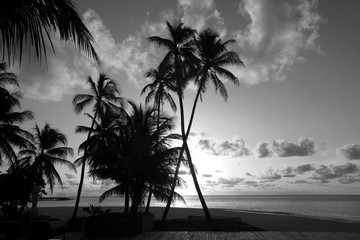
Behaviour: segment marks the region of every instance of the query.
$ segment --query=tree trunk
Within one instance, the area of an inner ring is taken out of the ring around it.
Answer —
[[[81,193],[83,185],[85,173],[85,169],[87,153],[86,148],[85,148],[83,157],[82,161],[82,165],[81,172],[80,181],[78,189],[77,196],[75,204],[73,213],[71,218],[74,219],[76,218],[77,213],[81,196]],[[95,124],[95,120],[98,112],[96,111],[94,115],[94,116],[89,133],[88,132],[87,140],[89,139],[91,135],[91,131],[93,128]]]
[[[77,196],[73,213],[72,218],[73,219],[77,218],[76,217],[79,205],[80,197],[81,197],[81,193],[83,185],[85,172],[85,166],[86,162],[83,158],[82,162],[81,172],[80,181],[78,189]],[[85,157],[85,154],[83,156],[84,159]]]
[[[180,152],[180,156],[177,163],[176,170],[175,170],[173,183],[171,187],[171,191],[168,199],[167,204],[164,210],[162,217],[162,221],[165,222],[167,218],[167,217],[170,207],[174,193],[178,176],[179,170],[181,163],[181,157],[183,153],[184,149],[184,147],[182,147]]]
[[[130,199],[129,194],[129,190],[128,186],[126,187],[125,198],[124,213],[127,214],[129,213],[129,203]]]
[[[35,211],[36,211],[37,208],[38,198],[40,190],[40,186],[36,184],[35,184],[32,191],[32,210]]]
[[[205,216],[207,220],[207,221],[211,221],[212,219],[210,212],[206,204],[205,200],[203,196],[199,185],[197,179],[196,174],[192,161],[189,149],[187,143],[185,143],[185,148],[189,163],[190,171],[193,178],[194,183],[196,190],[198,194],[199,199],[202,205]]]
[[[145,210],[145,213],[148,213],[149,211],[150,204],[152,195],[153,188],[153,184],[151,183],[150,182],[149,191],[147,203]]]
[[[201,92],[198,89],[194,102],[188,127],[186,133],[182,130],[183,141],[183,145],[181,150],[180,153],[178,162],[174,176],[174,181],[171,190],[170,196],[168,200],[167,204],[162,217],[162,221],[166,221],[167,215],[170,208],[171,202],[175,188],[176,182],[178,175],[181,159],[182,155],[185,149],[187,154],[191,173],[194,183],[196,189],[206,217],[207,221],[211,221],[211,216],[210,212],[207,207],[205,200],[201,192],[200,186],[199,186],[196,175],[193,165],[189,149],[188,150],[187,139],[190,132],[195,113],[198,100]],[[181,107],[183,106],[182,101],[183,100],[179,98],[180,106]],[[182,121],[183,119],[183,111],[181,112],[182,116]],[[185,128],[184,124],[182,124],[182,128],[184,127]]]

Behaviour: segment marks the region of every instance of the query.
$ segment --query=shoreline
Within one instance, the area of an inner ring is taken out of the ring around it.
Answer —
[[[210,211],[214,219],[233,218],[240,218],[242,222],[269,231],[295,231],[318,232],[360,232],[360,222],[354,222],[332,219],[326,219],[310,218],[306,216],[288,215],[276,214],[260,212],[235,210],[229,209],[223,209],[211,208]],[[41,214],[58,220],[55,221],[50,221],[54,228],[63,226],[70,218],[74,207],[40,207],[39,209]],[[197,208],[178,208],[174,207],[169,210],[168,219],[187,219],[190,217],[204,217],[203,209]],[[155,214],[155,220],[160,220],[161,218],[164,207],[151,207],[149,211]],[[81,218],[89,215],[82,210],[83,207],[80,207],[77,216]],[[122,212],[123,207],[112,206],[114,207],[103,207],[106,208],[111,208],[113,212]]]

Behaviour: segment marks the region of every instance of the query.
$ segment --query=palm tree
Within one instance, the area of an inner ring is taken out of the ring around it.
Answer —
[[[141,94],[142,96],[146,91],[150,91],[149,92],[145,99],[145,103],[148,104],[154,98],[154,102],[153,106],[157,109],[157,128],[159,128],[160,122],[160,114],[162,110],[162,106],[163,106],[166,100],[168,102],[175,113],[177,109],[175,102],[169,92],[169,91],[176,91],[176,88],[171,84],[172,76],[173,76],[171,66],[166,64],[164,61],[159,65],[158,69],[150,69],[144,76],[153,80],[153,82],[148,84],[142,89]],[[148,199],[146,207],[145,212],[148,212],[151,200],[153,186],[150,184]],[[158,139],[157,142],[158,145]]]
[[[239,80],[233,73],[226,69],[229,66],[244,66],[244,63],[240,59],[236,52],[227,49],[228,45],[237,41],[231,39],[227,41],[223,42],[217,33],[210,29],[204,29],[197,37],[194,41],[196,48],[196,53],[200,60],[197,67],[198,71],[195,83],[198,89],[194,102],[186,134],[188,135],[190,132],[195,113],[198,100],[202,100],[202,95],[207,91],[207,86],[211,83],[214,85],[216,93],[218,90],[226,102],[228,94],[224,84],[219,77],[230,81],[236,85],[240,84]]]
[[[120,96],[120,93],[116,83],[105,74],[99,74],[99,77],[97,83],[94,82],[91,77],[88,77],[88,82],[90,86],[91,92],[90,94],[78,94],[74,97],[73,101],[73,105],[76,113],[82,112],[84,108],[92,104],[93,104],[92,110],[94,114],[90,129],[93,129],[95,122],[96,118],[103,119],[108,112],[117,112],[121,111],[123,100]],[[87,161],[89,161],[88,156],[87,150],[85,147],[83,157],[81,158],[82,164],[80,180],[76,201],[74,211],[72,216],[73,220],[76,216],[79,204],[85,173],[85,166]],[[88,133],[87,139],[89,139],[92,132],[90,130]]]
[[[57,129],[53,128],[46,122],[44,128],[40,129],[38,125],[34,126],[34,140],[35,149],[30,149],[20,150],[19,155],[23,157],[19,160],[22,165],[29,166],[31,173],[31,178],[33,190],[32,195],[32,208],[36,210],[38,197],[41,187],[39,183],[43,181],[48,183],[52,194],[56,180],[62,187],[62,180],[54,165],[59,164],[65,165],[76,172],[76,169],[72,163],[66,159],[68,155],[73,155],[73,148],[66,147],[67,143],[66,136]]]
[[[20,92],[16,91],[14,92],[10,92],[7,90],[7,86],[15,87],[19,87],[17,79],[15,74],[7,72],[7,67],[5,63],[0,63],[0,133],[0,166],[4,160],[2,159],[7,159],[10,164],[13,164],[17,159],[17,157],[13,147],[22,148],[30,148],[31,146],[32,135],[28,132],[15,125],[25,122],[25,121],[33,119],[33,113],[29,111],[16,112],[15,109],[20,108],[20,104],[19,100],[21,96]]]
[[[46,60],[46,43],[45,39],[47,39],[51,46],[53,51],[55,52],[51,38],[52,32],[58,32],[61,40],[70,41],[74,43],[80,50],[85,52],[89,56],[94,58],[99,64],[100,60],[92,44],[93,38],[91,34],[81,20],[73,3],[69,0],[49,0],[45,1],[35,0],[2,0],[0,11],[0,49],[2,52],[2,58],[7,57],[9,62],[13,59],[19,57],[20,63],[24,50],[33,51],[36,57],[39,61],[44,57]]]
[[[202,98],[202,94],[206,92],[207,86],[210,82],[214,85],[216,92],[219,91],[226,101],[228,96],[224,83],[220,80],[219,76],[234,83],[235,85],[239,85],[239,81],[237,77],[225,68],[232,65],[239,66],[244,66],[237,53],[226,49],[228,45],[235,42],[235,40],[229,40],[223,43],[222,41],[217,33],[210,29],[204,29],[197,37],[194,41],[195,49],[200,61],[197,64],[196,70],[198,70],[195,82],[198,88],[196,96],[194,101],[188,127],[185,136],[186,140],[189,135],[194,117],[198,100]],[[199,189],[198,183],[196,179],[196,173],[192,161],[187,143],[185,143],[185,150],[188,156],[190,171],[193,177],[196,189]],[[209,220],[208,216],[206,220]]]
[[[174,68],[177,93],[179,99],[181,122],[181,132],[183,145],[176,168],[175,176],[178,175],[180,164],[180,160],[185,149],[194,183],[207,220],[211,221],[211,215],[208,209],[197,180],[187,143],[187,137],[185,130],[184,110],[183,101],[183,93],[188,81],[187,81],[191,75],[193,68],[199,61],[194,54],[194,48],[193,41],[195,30],[188,28],[182,23],[176,23],[173,25],[166,21],[167,28],[169,33],[170,39],[162,38],[157,36],[149,37],[149,41],[155,43],[161,47],[165,47],[168,51],[163,61],[172,63]],[[171,202],[169,197],[169,200],[163,214],[162,220],[165,221],[170,207]],[[171,193],[174,193],[175,184],[173,184]]]
[[[198,57],[198,61],[191,58],[192,62],[196,65],[197,75],[195,83],[198,87],[198,90],[194,102],[186,134],[182,131],[184,145],[183,148],[187,153],[190,169],[200,200],[202,203],[207,220],[211,219],[210,213],[208,211],[205,202],[203,198],[196,178],[196,174],[192,162],[189,149],[186,141],[190,132],[197,104],[199,97],[202,98],[202,94],[206,91],[207,86],[210,80],[214,84],[216,91],[219,91],[226,101],[228,95],[223,82],[219,79],[218,75],[238,85],[239,81],[231,72],[226,69],[227,66],[234,65],[243,65],[243,63],[234,51],[230,51],[226,48],[229,44],[234,42],[234,40],[230,40],[223,43],[217,33],[209,29],[202,31],[199,35],[192,43],[195,47],[195,50]],[[163,215],[163,221],[165,221],[167,216],[168,210],[170,206],[170,202],[169,200]],[[180,165],[178,163],[175,179],[177,176]],[[191,44],[187,44],[187,46],[191,46]],[[160,42],[159,38],[157,41]]]
[[[174,128],[173,118],[165,116],[161,114],[159,124],[155,115],[156,111],[154,108],[146,108],[138,107],[135,103],[129,102],[133,110],[129,113],[124,114],[126,119],[119,121],[114,125],[100,124],[97,125],[96,134],[94,134],[86,141],[82,147],[91,149],[91,155],[94,160],[89,172],[94,177],[98,179],[108,179],[112,180],[118,185],[108,190],[101,196],[100,201],[109,196],[121,194],[129,195],[132,200],[130,214],[136,214],[140,205],[144,202],[144,196],[152,190],[156,199],[163,200],[168,198],[173,177],[173,167],[180,149],[170,147],[170,142],[175,139],[179,139],[180,135],[167,133]],[[82,127],[77,129],[82,131],[91,129]],[[182,199],[176,192],[174,197]],[[114,138],[114,133],[118,136]],[[106,158],[106,162],[102,160]]]

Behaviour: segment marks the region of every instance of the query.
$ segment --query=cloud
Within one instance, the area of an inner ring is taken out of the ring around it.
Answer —
[[[337,165],[338,166],[330,165],[331,166],[320,165],[315,171],[311,179],[315,179],[319,180],[324,179],[326,180],[339,178],[344,176],[344,175],[356,173],[360,172],[360,168],[356,165],[351,163],[345,163],[347,164]]]
[[[117,43],[111,34],[109,30],[104,24],[98,14],[93,10],[90,9],[83,14],[83,19],[85,24],[93,35],[94,39],[97,44],[95,46],[102,61],[103,67],[107,72],[116,73],[126,73],[129,81],[139,86],[140,84],[145,82],[143,75],[151,66],[153,68],[155,51],[153,46],[147,43],[146,37],[153,33],[161,34],[161,31],[165,31],[165,26],[161,26],[160,24],[151,24],[147,22],[140,27],[141,31],[136,31],[121,42]]]
[[[190,175],[190,173],[188,171],[180,170],[178,174],[181,175]]]
[[[309,171],[315,170],[315,167],[311,164],[303,164],[305,165],[300,165],[295,168],[294,167],[294,172],[299,173],[297,174],[302,174]]]
[[[348,144],[337,150],[338,155],[343,157],[349,160],[360,160],[360,144]]]
[[[66,183],[66,185],[73,186],[78,186],[79,184],[79,182],[74,180],[67,180]]]
[[[265,1],[257,0],[242,0],[239,5],[239,14],[248,21],[247,27],[236,31],[235,36],[242,51],[242,57],[245,62],[246,70],[237,70],[237,76],[244,82],[248,84],[255,84],[271,80],[275,80],[280,81],[285,80],[290,69],[295,63],[304,61],[303,50],[311,50],[321,54],[320,47],[318,43],[320,25],[323,21],[317,10],[317,2],[313,0],[296,0],[292,1],[280,0],[269,0]]]
[[[216,187],[229,188],[234,187],[240,183],[241,183],[245,180],[242,178],[221,178],[223,177],[219,178],[217,179],[219,180],[215,181],[207,180],[206,183],[207,186]]]
[[[291,178],[297,176],[293,173],[294,171],[294,167],[291,167],[289,166],[287,167],[281,171],[283,173],[282,177],[287,177]]]
[[[312,183],[306,180],[299,179],[292,181],[288,181],[289,184],[310,184]]]
[[[254,187],[258,187],[263,185],[263,184],[256,181],[248,180],[249,181],[244,181],[243,184],[249,186]]]
[[[74,94],[77,89],[86,87],[86,82],[87,76],[97,73],[96,64],[77,49],[71,44],[66,44],[60,41],[57,34],[52,34],[53,44],[54,44],[55,54],[53,54],[50,44],[46,42],[47,55],[46,64],[44,63],[40,64],[35,61],[30,62],[24,61],[21,66],[17,65],[12,66],[11,70],[17,75],[25,98],[36,99],[42,101],[60,101],[65,94]]]
[[[338,182],[342,184],[350,184],[358,182],[360,182],[360,174],[356,175],[358,176],[349,175],[345,175],[338,179]]]
[[[267,181],[275,181],[281,179],[282,176],[276,172],[273,171],[273,170],[270,170],[266,171],[263,175],[262,174],[260,178]]]
[[[178,0],[178,6],[181,12],[182,16],[182,20],[186,25],[191,27],[199,31],[204,29],[210,27],[218,32],[221,36],[225,36],[227,32],[227,28],[225,27],[225,23],[224,19],[221,14],[216,8],[214,0]]]
[[[202,177],[208,178],[213,176],[210,174],[203,174]]]
[[[282,174],[282,177],[286,177],[291,178],[296,177],[296,174],[303,174],[307,172],[315,170],[315,167],[311,164],[303,164],[305,165],[300,165],[296,167],[290,166],[286,167],[285,169],[281,170]]]
[[[259,142],[256,146],[254,150],[255,154],[258,158],[263,158],[270,157],[272,153],[271,148],[271,146],[266,142]]]
[[[313,140],[309,138],[300,138],[297,143],[289,142],[290,141],[280,140],[274,141],[272,147],[274,152],[276,152],[279,157],[296,157],[294,156],[300,157],[309,156],[314,154],[315,152],[315,144]]]
[[[236,136],[234,136],[231,140],[227,140],[222,142],[216,142],[210,139],[200,139],[197,144],[196,146],[200,148],[202,150],[210,154],[218,156],[220,155],[223,156],[229,156],[236,157],[249,156],[251,153],[250,148],[245,142],[243,139]]]
[[[72,44],[66,44],[59,40],[57,34],[53,39],[56,55],[52,54],[50,45],[47,43],[48,54],[47,59],[47,66],[34,66],[34,64],[23,64],[20,69],[14,71],[19,77],[25,97],[45,101],[59,101],[67,94],[74,94],[78,88],[86,88],[86,82],[87,76],[97,76],[99,72],[105,72],[111,77],[125,75],[129,81],[139,87],[143,85],[146,81],[143,76],[148,69],[155,66],[155,47],[148,43],[146,39],[151,33],[155,34],[160,34],[165,31],[165,24],[153,23],[145,22],[139,29],[132,34],[128,35],[124,40],[117,42],[113,37],[110,31],[105,25],[99,15],[94,10],[90,9],[83,14],[83,21],[95,39],[94,46],[103,64],[99,67],[94,61],[78,51]]]
[[[74,179],[77,177],[75,175],[71,174],[65,173],[66,178],[69,179]]]
[[[218,183],[225,186],[226,187],[233,187],[238,184],[244,181],[243,180],[242,178],[219,178],[218,181]]]

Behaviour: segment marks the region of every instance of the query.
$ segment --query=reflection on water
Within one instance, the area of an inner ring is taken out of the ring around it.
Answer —
[[[291,214],[324,218],[335,219],[340,219],[360,222],[360,195],[353,196],[345,195],[258,195],[212,195],[205,196],[206,202],[209,208],[217,208],[249,211],[270,212],[274,212],[282,214]],[[109,198],[101,203],[98,202],[98,197],[81,197],[80,206],[87,206],[91,204],[102,206],[124,206],[124,197],[119,197]],[[184,196],[186,204],[177,201],[174,207],[179,207],[202,208],[197,196]],[[39,202],[39,207],[64,206],[74,206],[75,200],[67,201],[45,201]],[[165,203],[158,202],[154,200],[151,205],[164,207]]]

